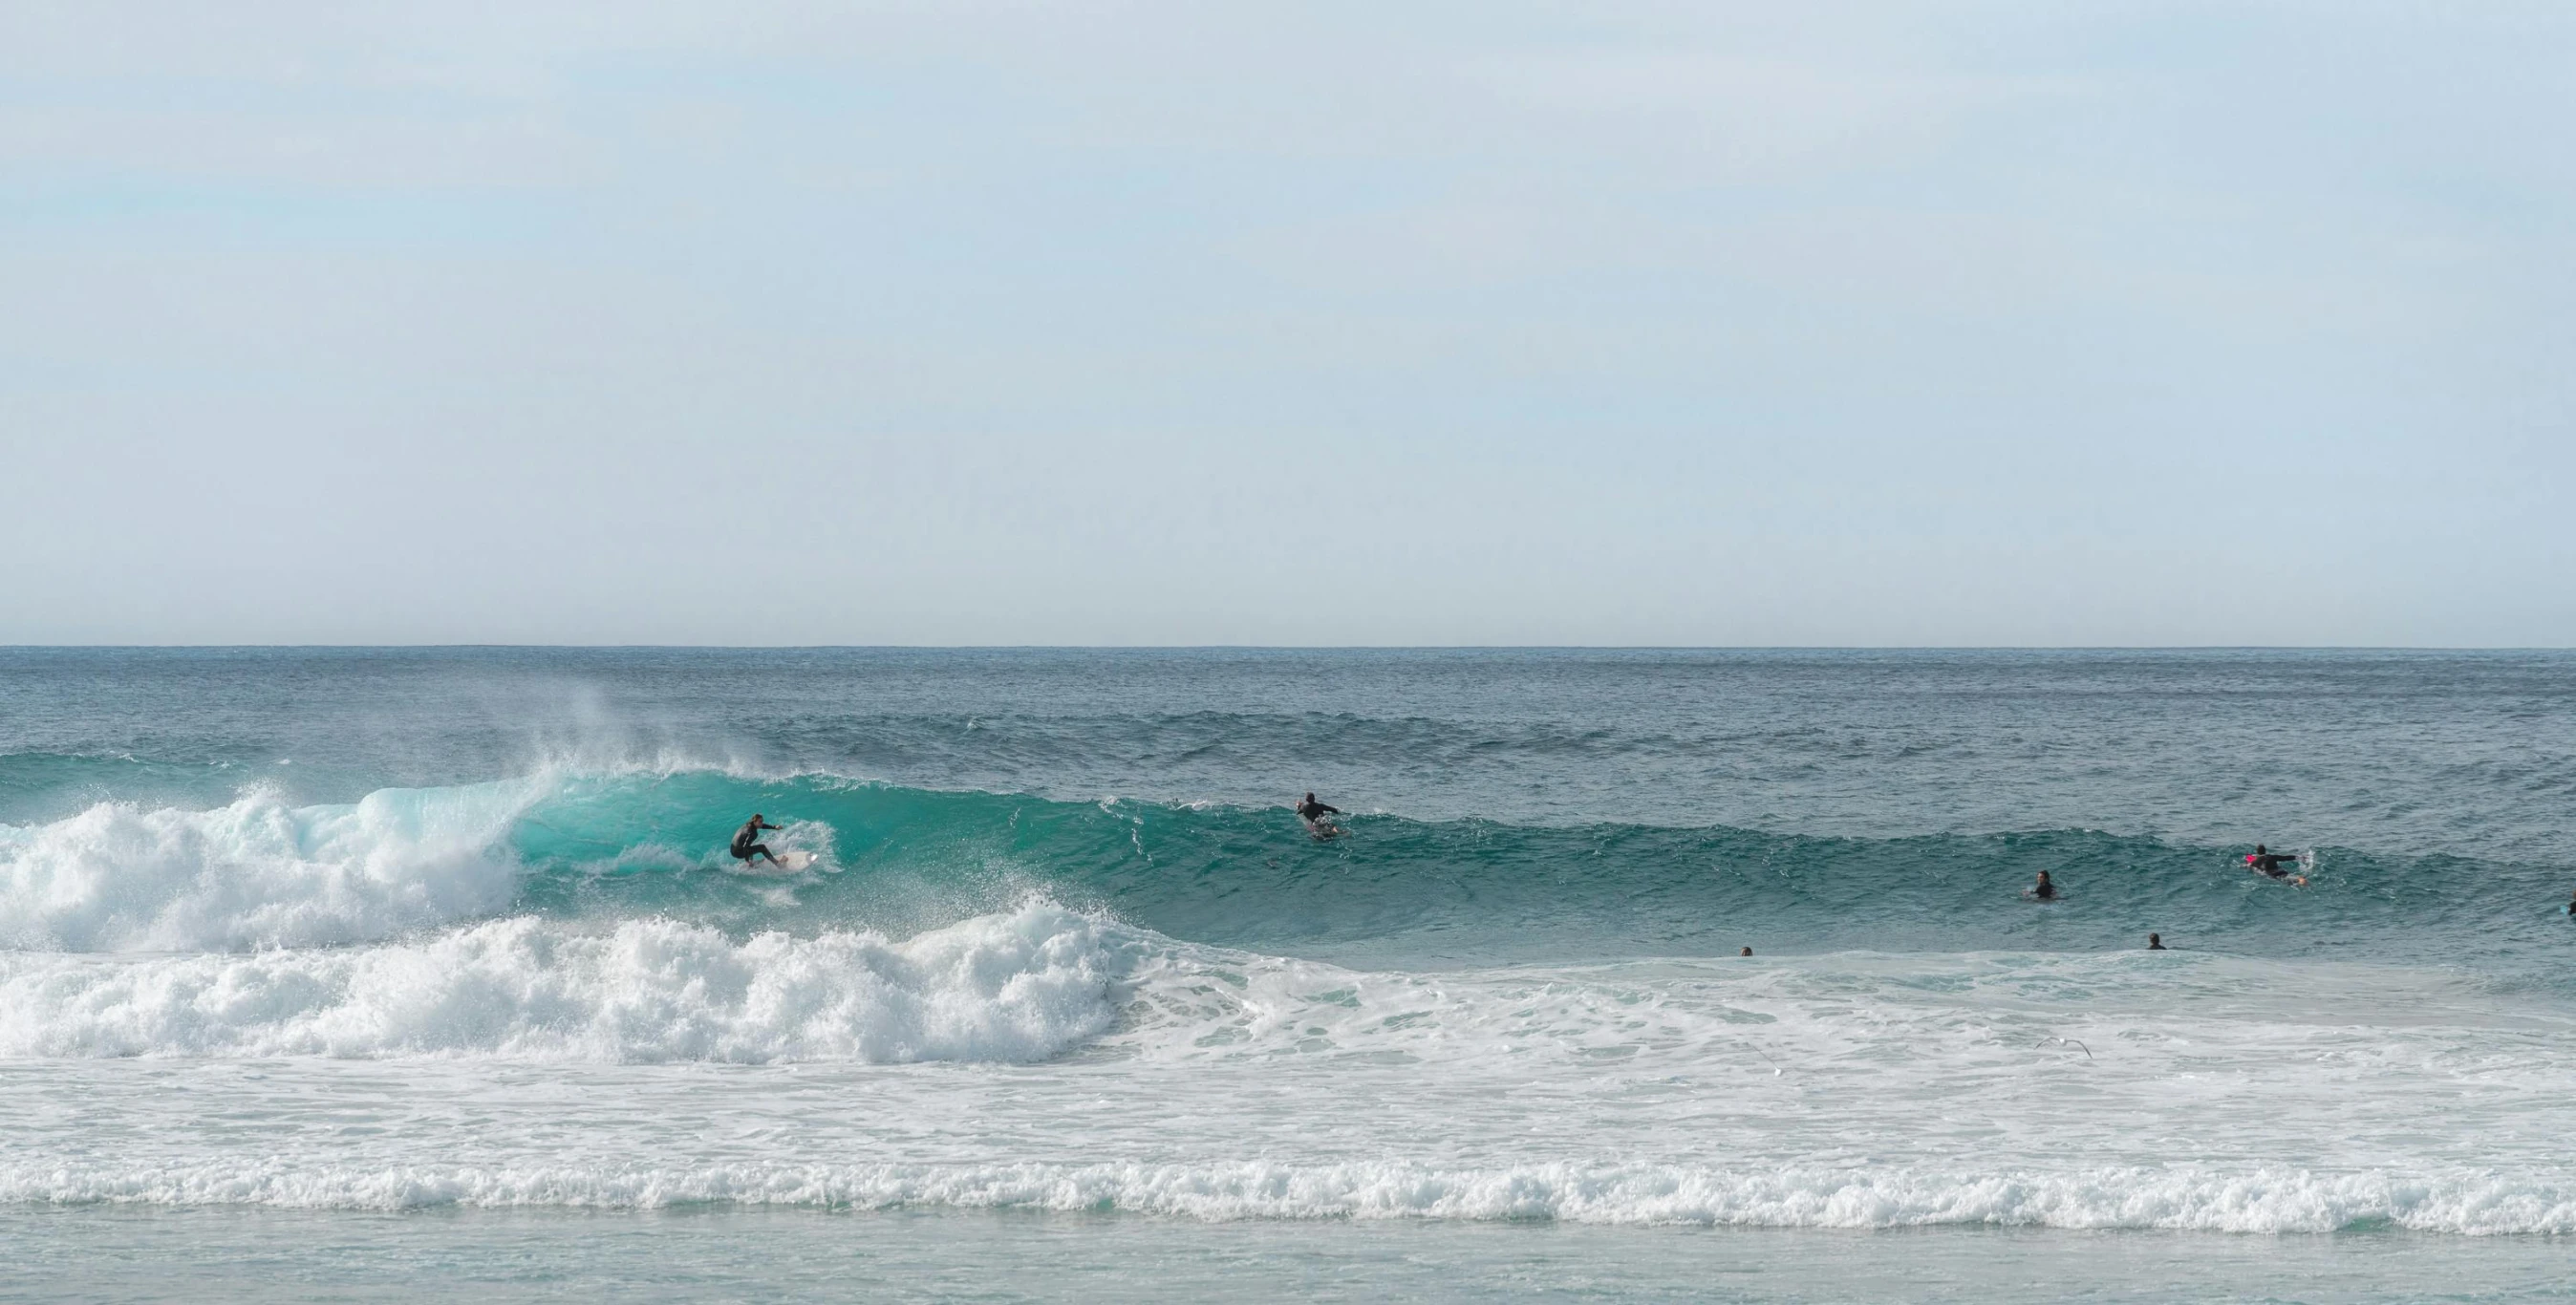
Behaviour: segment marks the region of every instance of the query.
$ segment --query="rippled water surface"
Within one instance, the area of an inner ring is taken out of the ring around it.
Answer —
[[[1954,1299],[2213,1294],[2191,1284],[2277,1297],[2526,1293],[2576,1229],[2576,977],[2576,657],[2558,653],[1020,652],[476,650],[0,650],[0,1238],[23,1264],[183,1257],[369,1294],[409,1270],[484,1292],[688,1283],[793,1296],[859,1253],[913,1291],[1082,1294],[1015,1261],[1035,1252],[1181,1284],[1255,1279],[1284,1293],[1676,1295],[1721,1269],[1738,1299],[1868,1299],[1896,1275]],[[755,809],[810,869],[744,873],[724,843]],[[1312,839],[1284,804],[1309,788],[1345,811],[1342,838]],[[2306,853],[2304,888],[2246,872],[2255,841]],[[141,1280],[83,1268],[99,1296],[157,1299]],[[2020,895],[2046,869],[2059,900]]]

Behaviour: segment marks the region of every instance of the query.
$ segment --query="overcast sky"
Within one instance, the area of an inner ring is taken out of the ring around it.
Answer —
[[[2561,3],[1218,4],[5,4],[0,30],[0,642],[2207,644],[2576,644],[2576,7]]]

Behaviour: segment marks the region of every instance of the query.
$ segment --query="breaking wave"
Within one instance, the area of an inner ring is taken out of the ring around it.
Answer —
[[[1317,844],[1285,810],[920,790],[819,775],[768,777],[688,769],[644,772],[565,772],[448,788],[378,790],[351,804],[295,807],[259,791],[206,811],[103,801],[53,823],[0,827],[0,946],[65,952],[228,951],[377,941],[514,912],[588,920],[665,916],[732,932],[917,931],[1008,908],[1033,891],[1190,941],[1273,952],[1402,941],[1396,956],[1449,962],[1794,949],[1939,950],[2131,946],[2148,928],[2241,952],[2289,957],[2368,943],[2385,954],[2449,951],[2467,928],[2486,946],[2554,947],[2564,928],[2530,906],[2556,896],[2558,870],[2327,849],[2313,886],[2302,892],[2246,874],[2235,850],[2073,829],[1868,839],[1632,824],[1547,827],[1357,815],[1348,838]],[[781,878],[731,873],[726,835],[755,809],[786,828],[772,843],[813,853],[813,871]],[[2042,868],[2056,876],[2065,900],[2036,910],[2016,894]]]
[[[2316,1234],[2381,1227],[2469,1235],[2576,1233],[2576,1191],[2559,1176],[2468,1170],[2419,1177],[2381,1173],[2321,1174],[2297,1169],[2105,1168],[2078,1171],[1783,1168],[1747,1169],[1557,1164],[1482,1169],[1371,1162],[1307,1166],[1250,1161],[1212,1164],[719,1164],[693,1167],[477,1166],[311,1167],[269,1162],[133,1167],[0,1164],[0,1203],[91,1203],[399,1209],[445,1206],[623,1208],[723,1205],[864,1209],[942,1207],[1131,1212],[1207,1220],[1418,1219],[1860,1229],[1969,1225]]]
[[[228,950],[362,941],[505,910],[519,893],[519,868],[502,843],[513,821],[542,791],[532,782],[507,782],[441,789],[376,791],[355,804],[291,807],[272,794],[256,791],[220,808],[200,811],[105,801],[50,825],[0,826],[0,943],[21,950],[104,951]]]
[[[597,930],[524,916],[488,922],[417,940],[361,947],[137,958],[23,952],[0,954],[0,1056],[322,1056],[367,1058],[448,1054],[621,1063],[672,1061],[1034,1061],[1054,1055],[1106,1028],[1114,1016],[1113,984],[1127,962],[1113,926],[1036,902],[1010,914],[979,917],[898,942],[871,932],[835,931],[805,939],[771,931],[738,942],[711,928],[648,918]]]

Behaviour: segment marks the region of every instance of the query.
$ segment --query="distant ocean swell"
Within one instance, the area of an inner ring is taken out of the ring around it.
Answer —
[[[819,775],[759,778],[710,769],[663,772],[563,772],[449,788],[379,790],[352,804],[293,806],[257,787],[211,810],[104,800],[54,822],[0,827],[0,947],[32,952],[227,951],[379,941],[512,913],[596,921],[660,916],[735,933],[869,928],[904,934],[1010,908],[1034,892],[1191,941],[1273,950],[1377,940],[1455,959],[1580,953],[1707,954],[1747,943],[1767,947],[1921,949],[2127,945],[2149,927],[2257,953],[2540,928],[2535,907],[2558,896],[2560,871],[2328,848],[2315,886],[2303,893],[2244,874],[2238,851],[2073,829],[1871,839],[1625,824],[1550,827],[1357,815],[1350,839],[1317,844],[1283,811],[910,789]],[[731,829],[756,809],[787,828],[772,843],[817,854],[815,870],[784,878],[740,874],[722,849]],[[2068,900],[2035,910],[2016,895],[2043,868],[2059,878]]]
[[[1550,1164],[1488,1169],[1428,1167],[1394,1162],[1299,1166],[1252,1161],[1210,1164],[715,1164],[695,1167],[425,1166],[367,1169],[252,1161],[163,1166],[0,1162],[0,1204],[250,1205],[297,1208],[792,1206],[831,1209],[944,1207],[1133,1212],[1219,1221],[1262,1219],[1421,1219],[1873,1229],[1968,1225],[2308,1234],[2374,1228],[2475,1235],[2576,1233],[2576,1192],[2562,1174],[2465,1169],[2437,1174],[2321,1173],[2282,1168],[2125,1167],[2056,1172],[2015,1169],[1622,1167]]]

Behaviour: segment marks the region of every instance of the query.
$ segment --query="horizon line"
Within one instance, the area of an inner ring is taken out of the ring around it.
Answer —
[[[2519,653],[2576,651],[2576,645],[2243,644],[1341,644],[1263,644],[835,643],[798,644],[401,642],[386,643],[0,643],[0,651],[384,651],[491,650],[777,652],[816,651],[1009,652],[1926,652],[2328,652]]]

